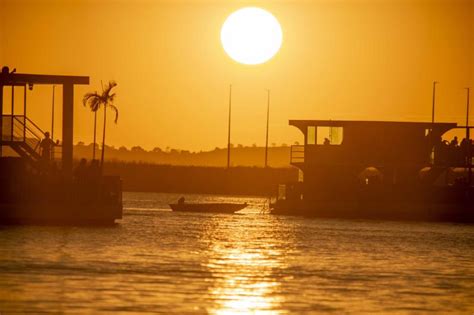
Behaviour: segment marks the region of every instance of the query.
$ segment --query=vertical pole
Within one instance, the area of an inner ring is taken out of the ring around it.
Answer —
[[[26,141],[26,132],[27,124],[26,115],[27,97],[27,84],[25,84],[24,87],[24,96],[23,113],[24,117],[23,126],[23,140]]]
[[[72,172],[73,150],[73,84],[69,83],[65,83],[63,86],[63,104],[62,139],[62,164],[63,174],[66,180],[72,180]]]
[[[28,84],[25,84],[24,89],[24,97],[23,112],[24,117],[25,115],[25,120],[26,120],[27,100],[27,88]]]
[[[91,160],[95,160],[96,152],[96,134],[97,118],[97,111],[94,111],[94,129],[93,146],[93,159]]]
[[[231,113],[232,95],[232,85],[230,85],[229,92],[229,108],[228,127],[228,135],[227,154],[227,168],[230,168],[230,148],[231,130]]]
[[[54,130],[55,106],[55,85],[53,85],[52,102],[52,114],[51,131],[51,138],[54,142]]]
[[[437,81],[433,81],[432,96],[432,114],[430,135],[430,139],[432,147],[432,151],[430,156],[431,164],[435,165],[435,155],[437,154],[435,151],[435,144],[437,140],[434,136],[433,132],[434,132],[435,113],[436,95],[436,87]]]
[[[265,156],[265,168],[269,167],[268,166],[268,150],[269,132],[269,118],[270,100],[270,91],[268,88],[267,93],[267,113],[266,132],[266,137]]]
[[[469,120],[470,99],[470,88],[466,88],[467,92],[466,111],[466,131],[467,151],[467,162],[466,160],[468,167],[468,184],[470,188],[472,181],[472,159],[470,135]]]
[[[13,135],[14,131],[14,118],[13,120],[14,112],[14,83],[12,84],[11,101],[11,126],[10,141],[13,141],[14,139]]]

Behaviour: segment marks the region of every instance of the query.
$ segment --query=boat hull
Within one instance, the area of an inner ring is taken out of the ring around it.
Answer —
[[[181,204],[169,204],[170,208],[174,211],[183,212],[197,212],[218,213],[234,213],[245,208],[248,204],[242,204],[220,203],[207,203],[194,204],[185,203]]]

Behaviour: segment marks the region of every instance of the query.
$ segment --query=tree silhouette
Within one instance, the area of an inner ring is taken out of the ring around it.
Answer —
[[[102,169],[104,161],[105,145],[106,126],[107,120],[107,108],[112,109],[115,113],[115,117],[114,122],[117,123],[118,119],[118,109],[113,103],[116,95],[115,93],[111,93],[113,88],[118,84],[114,81],[110,81],[103,89],[101,95],[97,91],[90,93],[86,93],[83,98],[83,102],[84,106],[88,105],[92,112],[96,115],[98,110],[102,107],[104,108],[103,138],[102,141],[101,164]],[[93,155],[95,159],[96,132],[96,117],[95,115],[94,124],[94,151]]]

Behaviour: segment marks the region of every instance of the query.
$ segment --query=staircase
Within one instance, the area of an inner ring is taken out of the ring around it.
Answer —
[[[35,168],[40,169],[41,165],[41,161],[40,146],[41,140],[45,137],[45,133],[32,121],[23,115],[2,115],[2,126],[3,130],[1,144],[11,147],[20,157],[26,160],[29,164]]]

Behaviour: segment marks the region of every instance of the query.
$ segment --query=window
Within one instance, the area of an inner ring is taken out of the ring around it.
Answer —
[[[339,145],[342,143],[343,137],[343,128],[341,127],[336,127],[321,126],[317,127],[317,144],[322,145],[326,144],[327,145]]]
[[[306,144],[311,145],[317,144],[316,143],[316,127],[314,126],[308,126],[307,129],[307,140]]]

